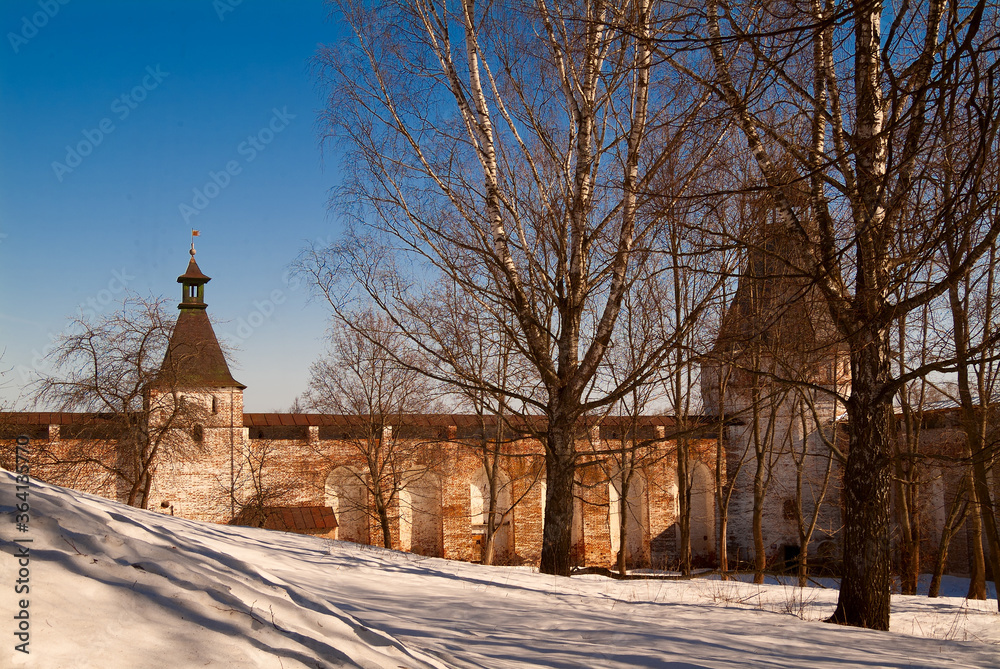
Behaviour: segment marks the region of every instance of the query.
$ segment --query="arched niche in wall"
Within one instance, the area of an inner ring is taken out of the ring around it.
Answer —
[[[691,516],[691,550],[693,556],[706,556],[712,553],[715,547],[715,523],[714,476],[707,466],[700,462],[694,462],[691,468],[691,504],[690,508]]]
[[[443,555],[442,510],[442,494],[440,478],[430,473],[423,473],[408,478],[398,494],[399,518],[399,540],[401,549],[422,555],[439,556]]]
[[[325,497],[326,505],[331,507],[335,513],[338,525],[336,539],[364,544],[369,544],[368,490],[359,474],[349,467],[341,466],[331,471],[326,480],[325,487]]]
[[[608,521],[612,556],[616,558],[621,546],[621,532],[624,510],[626,564],[630,567],[648,565],[649,561],[646,538],[648,531],[648,506],[646,502],[646,482],[641,472],[635,470],[629,478],[625,503],[621,504],[623,500],[622,490],[625,486],[621,472],[615,473],[608,482]]]
[[[514,556],[514,533],[513,516],[511,512],[512,488],[510,477],[502,470],[498,468],[493,483],[494,493],[493,517],[494,533],[494,563],[502,563]],[[490,515],[490,481],[485,468],[481,466],[470,481],[470,528],[473,539],[473,560],[483,560],[483,551],[486,547],[487,525]]]

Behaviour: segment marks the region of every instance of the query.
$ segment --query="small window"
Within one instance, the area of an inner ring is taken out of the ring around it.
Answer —
[[[217,397],[213,395],[211,404],[212,408],[212,412],[213,414],[217,414],[219,410],[218,405],[218,401]]]
[[[798,517],[798,512],[796,503],[794,499],[787,498],[783,502],[783,515],[786,520],[791,520]]]
[[[199,442],[203,441],[204,433],[203,426],[199,424],[194,426],[192,430],[192,437],[194,441]]]

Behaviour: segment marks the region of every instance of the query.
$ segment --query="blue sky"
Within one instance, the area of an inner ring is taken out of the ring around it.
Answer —
[[[142,295],[181,297],[176,277],[185,270],[191,228],[199,229],[197,262],[212,279],[205,291],[216,333],[238,345],[233,375],[247,386],[247,411],[283,409],[305,388],[309,365],[322,351],[328,311],[310,297],[307,288],[287,276],[287,266],[307,241],[327,240],[338,234],[338,221],[327,212],[327,197],[339,179],[337,156],[321,152],[317,116],[324,99],[309,62],[318,44],[335,40],[342,29],[319,0],[151,0],[114,2],[97,0],[3,0],[0,9],[0,209],[0,367],[8,371],[0,399],[9,404],[51,340],[81,308],[108,312],[122,296],[122,285]]]

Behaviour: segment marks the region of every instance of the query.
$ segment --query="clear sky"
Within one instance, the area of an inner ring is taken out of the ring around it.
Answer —
[[[7,371],[0,399],[9,404],[51,340],[81,308],[109,311],[122,296],[122,285],[144,296],[181,297],[176,278],[186,267],[191,228],[199,229],[197,261],[213,280],[206,287],[206,302],[217,333],[240,347],[231,363],[235,378],[248,385],[245,397],[247,411],[284,410],[305,387],[309,363],[322,352],[328,312],[287,274],[287,267],[307,241],[326,240],[338,234],[338,223],[327,211],[328,190],[338,182],[338,157],[321,151],[317,118],[324,97],[309,62],[319,43],[336,40],[341,28],[320,0],[4,0],[0,5],[0,263],[0,366]]]

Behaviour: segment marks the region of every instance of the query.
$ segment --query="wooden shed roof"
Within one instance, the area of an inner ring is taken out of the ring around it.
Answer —
[[[259,519],[262,515],[265,519],[262,527],[266,529],[304,533],[326,533],[338,527],[336,516],[332,508],[328,506],[268,506],[261,509],[245,509],[230,522],[231,525],[254,526],[260,526]]]

